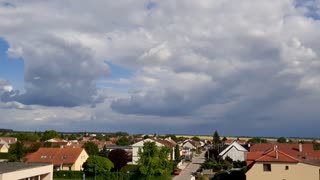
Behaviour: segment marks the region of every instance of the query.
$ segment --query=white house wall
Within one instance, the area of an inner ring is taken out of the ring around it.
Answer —
[[[228,156],[234,160],[232,161],[238,161],[236,160],[242,161],[246,161],[246,152],[237,150],[234,146],[233,147],[228,150],[230,151],[228,151],[222,156],[224,160],[227,156]]]

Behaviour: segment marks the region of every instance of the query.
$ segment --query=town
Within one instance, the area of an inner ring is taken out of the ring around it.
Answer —
[[[210,136],[175,135],[171,134],[166,135],[148,134],[129,134],[125,132],[105,133],[63,133],[52,130],[41,132],[22,132],[6,131],[2,130],[0,137],[0,180],[19,179],[43,180],[94,179],[131,180],[156,179],[163,180],[196,180],[267,180],[274,179],[299,180],[303,179],[313,180],[320,179],[320,144],[318,139],[289,138],[281,137],[277,138],[245,137],[230,137],[222,136],[216,131]]]
[[[320,111],[320,0],[134,0],[50,0],[0,0],[0,180],[299,180],[320,180]]]

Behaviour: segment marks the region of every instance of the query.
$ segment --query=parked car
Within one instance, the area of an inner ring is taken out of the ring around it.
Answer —
[[[173,171],[172,174],[173,175],[178,175],[182,172],[181,171],[180,169],[177,169]]]

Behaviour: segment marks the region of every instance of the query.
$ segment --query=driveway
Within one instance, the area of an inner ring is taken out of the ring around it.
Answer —
[[[190,180],[191,178],[191,172],[195,172],[198,168],[199,169],[201,164],[205,161],[205,156],[204,158],[205,152],[202,153],[198,156],[193,157],[192,162],[191,162],[182,170],[180,174],[174,177],[173,180]]]

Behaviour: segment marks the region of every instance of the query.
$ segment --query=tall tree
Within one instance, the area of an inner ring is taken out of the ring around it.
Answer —
[[[108,152],[106,145],[104,145],[102,150],[99,152],[99,156],[104,157],[108,157],[109,150]]]
[[[99,152],[98,145],[93,142],[89,141],[90,142],[86,142],[83,146],[88,154],[91,155],[98,155]]]
[[[19,142],[16,142],[16,144],[11,145],[8,151],[9,157],[9,161],[21,161],[25,154],[26,152],[26,148],[25,150],[23,143],[21,141],[17,141]]]
[[[114,165],[114,170],[118,171],[119,170],[127,164],[128,160],[128,155],[126,151],[122,149],[116,149],[109,152],[108,157],[113,163]]]
[[[218,131],[216,130],[213,135],[213,143],[216,144],[220,144],[221,142],[221,141]]]
[[[180,154],[180,149],[178,144],[176,144],[175,149],[175,159],[178,161],[180,161],[180,157],[181,159]]]
[[[139,157],[138,164],[140,167],[139,169],[141,174],[147,177],[149,177],[167,174],[172,170],[172,163],[168,160],[169,152],[170,154],[170,149],[166,147],[165,146],[160,148],[156,146],[156,142],[145,142],[143,147],[139,149],[138,153]]]

